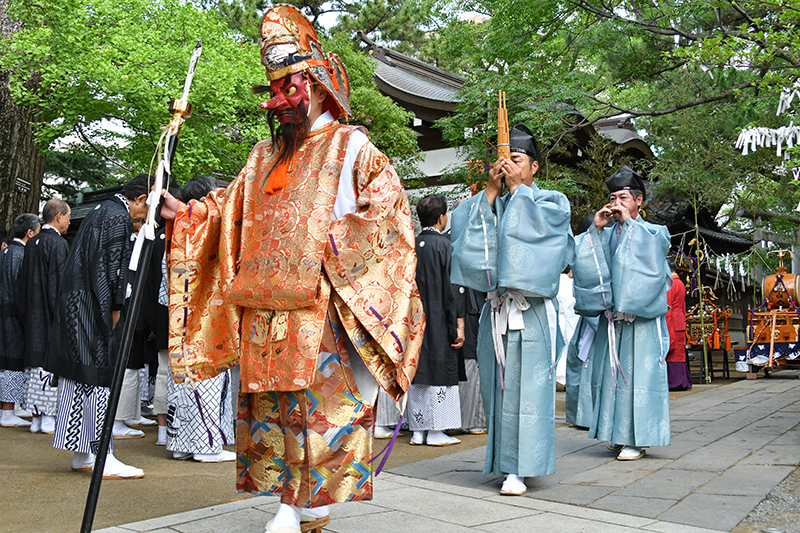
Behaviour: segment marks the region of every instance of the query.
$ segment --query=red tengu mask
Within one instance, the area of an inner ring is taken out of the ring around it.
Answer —
[[[272,97],[269,101],[261,103],[261,107],[268,110],[274,110],[278,119],[281,124],[291,123],[296,124],[302,123],[307,117],[310,104],[310,96],[308,88],[308,83],[302,73],[294,73],[270,82],[270,90]]]

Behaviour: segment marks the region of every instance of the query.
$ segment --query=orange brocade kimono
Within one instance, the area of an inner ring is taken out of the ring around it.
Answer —
[[[289,185],[269,195],[264,189],[274,158],[270,140],[261,141],[253,148],[245,168],[231,185],[181,209],[174,220],[170,262],[170,359],[175,381],[210,378],[239,363],[241,375],[237,429],[237,489],[260,494],[281,494],[281,502],[310,507],[351,500],[371,499],[372,409],[355,388],[344,335],[349,339],[378,383],[396,400],[404,394],[415,375],[425,320],[415,280],[416,260],[413,229],[407,196],[387,157],[367,141],[358,155],[352,172],[357,211],[330,222],[348,142],[355,128],[332,122],[311,132],[289,165]]]

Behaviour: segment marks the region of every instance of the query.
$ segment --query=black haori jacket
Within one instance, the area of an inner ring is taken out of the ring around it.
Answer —
[[[62,281],[57,300],[57,315],[50,332],[50,347],[45,368],[57,375],[83,384],[107,387],[111,385],[116,354],[112,351],[112,312],[121,310],[125,300],[128,282],[128,267],[132,246],[130,236],[133,230],[131,217],[120,199],[113,198],[102,203],[84,219],[74,240],[64,269]]]
[[[17,285],[18,275],[22,265],[25,250],[24,245],[16,241],[12,241],[7,248],[0,252],[0,369],[7,370],[20,371],[24,369],[24,339],[21,325],[15,304],[15,289]]]
[[[457,318],[459,314],[456,299],[456,289],[450,282],[450,268],[452,249],[449,238],[431,229],[425,228],[416,239],[417,266],[416,278],[426,318],[426,326],[416,374],[413,383],[424,385],[451,386],[459,384],[459,367],[458,350],[451,347],[457,335]]]
[[[55,228],[49,227],[42,230],[26,243],[24,257],[18,279],[15,303],[21,320],[24,333],[25,355],[24,367],[45,367],[48,348],[49,331],[56,314],[56,299],[64,265],[68,254],[68,243]]]

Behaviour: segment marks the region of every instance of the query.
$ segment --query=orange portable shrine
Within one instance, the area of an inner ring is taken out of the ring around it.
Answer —
[[[761,306],[752,312],[748,338],[750,342],[766,343],[783,342],[795,342],[798,337],[798,325],[800,321],[796,304],[796,290],[797,276],[788,273],[787,267],[778,266],[775,274],[765,277],[762,284],[762,293],[765,299]]]
[[[793,348],[798,339],[798,326],[800,326],[800,311],[797,306],[796,293],[797,276],[788,273],[788,269],[781,264],[776,270],[775,274],[765,277],[762,286],[762,293],[765,299],[759,307],[749,311],[748,340],[751,344],[747,355],[752,365],[754,363],[751,358],[754,347],[759,345],[765,347],[769,345],[768,355],[764,365],[766,371],[774,366],[784,366],[796,357],[787,359],[783,357],[785,343],[791,343],[789,348]]]
[[[759,369],[763,368],[765,375],[769,375],[775,366],[800,367],[800,343],[798,343],[798,328],[800,324],[800,312],[797,301],[797,292],[798,276],[788,273],[788,269],[783,265],[785,256],[792,253],[785,250],[775,252],[770,252],[778,255],[780,262],[774,274],[766,277],[762,284],[762,295],[764,299],[759,306],[748,310],[747,348],[735,349],[737,371],[749,371],[748,378],[754,378]]]

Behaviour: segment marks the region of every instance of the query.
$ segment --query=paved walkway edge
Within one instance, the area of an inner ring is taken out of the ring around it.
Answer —
[[[716,531],[686,525],[525,497],[504,497],[495,492],[459,487],[453,485],[392,474],[383,472],[376,481],[375,501],[331,505],[331,523],[324,531],[347,533],[389,530],[382,517],[396,525],[403,524],[406,531],[421,531],[420,526],[438,532],[481,531],[530,531],[544,526],[557,528],[561,531],[621,532],[644,531],[667,533],[699,533]],[[95,533],[113,533],[224,532],[260,533],[279,505],[278,497],[260,496],[211,507],[103,529]]]

